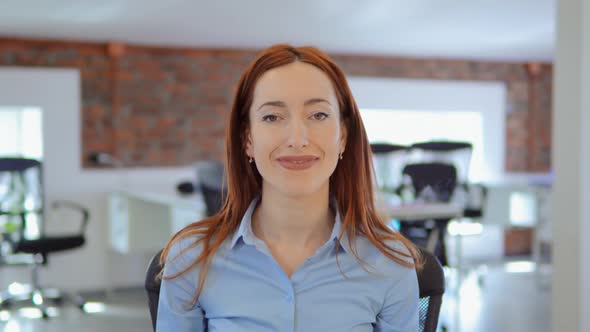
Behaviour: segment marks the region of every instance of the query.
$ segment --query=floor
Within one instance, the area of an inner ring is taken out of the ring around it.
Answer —
[[[459,300],[457,302],[456,271],[446,270],[447,282],[447,290],[443,299],[443,305],[439,322],[439,331],[460,332],[547,332],[551,331],[551,291],[549,286],[550,282],[546,268],[539,279],[534,272],[535,265],[529,260],[517,259],[485,266],[480,266],[469,271],[462,277]],[[456,311],[457,306],[461,309]]]
[[[439,331],[486,332],[525,332],[530,331],[539,332],[550,331],[550,290],[546,287],[538,288],[530,263],[512,261],[512,265],[504,263],[493,264],[470,272],[463,279],[459,304],[461,309],[458,317],[455,310],[457,304],[456,297],[456,273],[451,270],[447,271],[447,279],[448,285],[441,312],[440,325],[447,327]],[[96,295],[87,299],[106,303],[103,312],[84,315],[79,309],[69,306],[58,309],[57,316],[49,320],[28,317],[35,316],[35,310],[20,310],[0,311],[0,332],[68,332],[72,331],[99,332],[117,332],[152,331],[145,295],[141,289],[114,292],[110,297]],[[457,317],[460,321],[460,329],[456,329]],[[507,272],[507,270],[518,271],[520,272]]]
[[[103,295],[89,295],[84,297],[89,301],[100,303],[104,303],[103,312],[87,314],[70,304],[57,309],[56,316],[47,320],[40,319],[37,311],[28,309],[11,309],[9,313],[10,319],[4,312],[0,312],[0,332],[72,332],[76,331],[93,332],[144,332],[152,330],[145,292],[141,289],[118,291],[107,297]]]

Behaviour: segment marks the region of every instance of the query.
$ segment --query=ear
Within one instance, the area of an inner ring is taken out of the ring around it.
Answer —
[[[252,157],[254,156],[253,151],[253,147],[251,134],[250,129],[248,126],[245,130],[244,136],[245,140],[245,149],[247,156]]]
[[[341,123],[340,148],[340,152],[344,152],[346,145],[348,132],[346,124],[343,120]]]

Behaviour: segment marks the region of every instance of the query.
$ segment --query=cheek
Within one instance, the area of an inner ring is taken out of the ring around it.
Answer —
[[[337,125],[334,125],[329,128],[325,128],[325,130],[320,130],[318,134],[318,142],[325,142],[325,149],[330,151],[335,150],[339,150],[340,136],[340,131]]]
[[[278,136],[277,134],[273,134],[271,131],[267,130],[258,129],[254,128],[251,135],[251,141],[252,145],[251,148],[254,154],[259,154],[263,153],[266,154],[277,144]]]

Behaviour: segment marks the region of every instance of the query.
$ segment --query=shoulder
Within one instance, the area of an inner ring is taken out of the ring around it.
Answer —
[[[416,275],[416,271],[414,268],[405,266],[393,260],[384,253],[365,236],[358,236],[356,242],[358,251],[360,258],[368,264],[370,268],[375,268],[377,273],[382,273],[389,276]],[[398,240],[388,240],[383,243],[396,251],[390,251],[393,255],[410,264],[414,264],[414,260],[411,255],[411,253],[404,243]]]
[[[177,236],[168,245],[168,249],[164,261],[164,270],[170,270],[181,271],[190,267],[192,271],[198,269],[196,262],[201,257],[205,244],[202,234],[195,235],[193,234],[187,234],[189,235]],[[226,255],[230,247],[231,240],[231,236],[227,236],[218,248],[213,252],[209,258],[211,260],[215,260],[220,256]]]
[[[377,275],[381,276],[384,288],[384,294],[386,298],[386,302],[395,299],[407,299],[408,303],[413,303],[418,301],[419,295],[419,290],[418,275],[415,268],[406,266],[395,261],[386,255],[371,243],[371,250],[374,263],[374,267]],[[390,247],[396,251],[395,256],[410,264],[414,264],[414,260],[411,255],[411,253],[404,243],[398,240],[384,241]],[[367,238],[365,241],[370,242]]]
[[[203,246],[199,236],[188,236],[186,237],[179,237],[171,241],[168,246],[168,250],[165,254],[164,263],[164,274],[168,275],[182,271],[190,267],[198,258],[201,255]]]

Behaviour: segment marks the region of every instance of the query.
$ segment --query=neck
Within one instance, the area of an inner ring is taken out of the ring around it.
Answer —
[[[313,194],[297,197],[283,195],[272,190],[263,190],[260,204],[252,216],[252,226],[254,234],[268,244],[299,248],[319,247],[329,239],[334,223],[334,216],[329,207],[329,193],[327,189]]]

